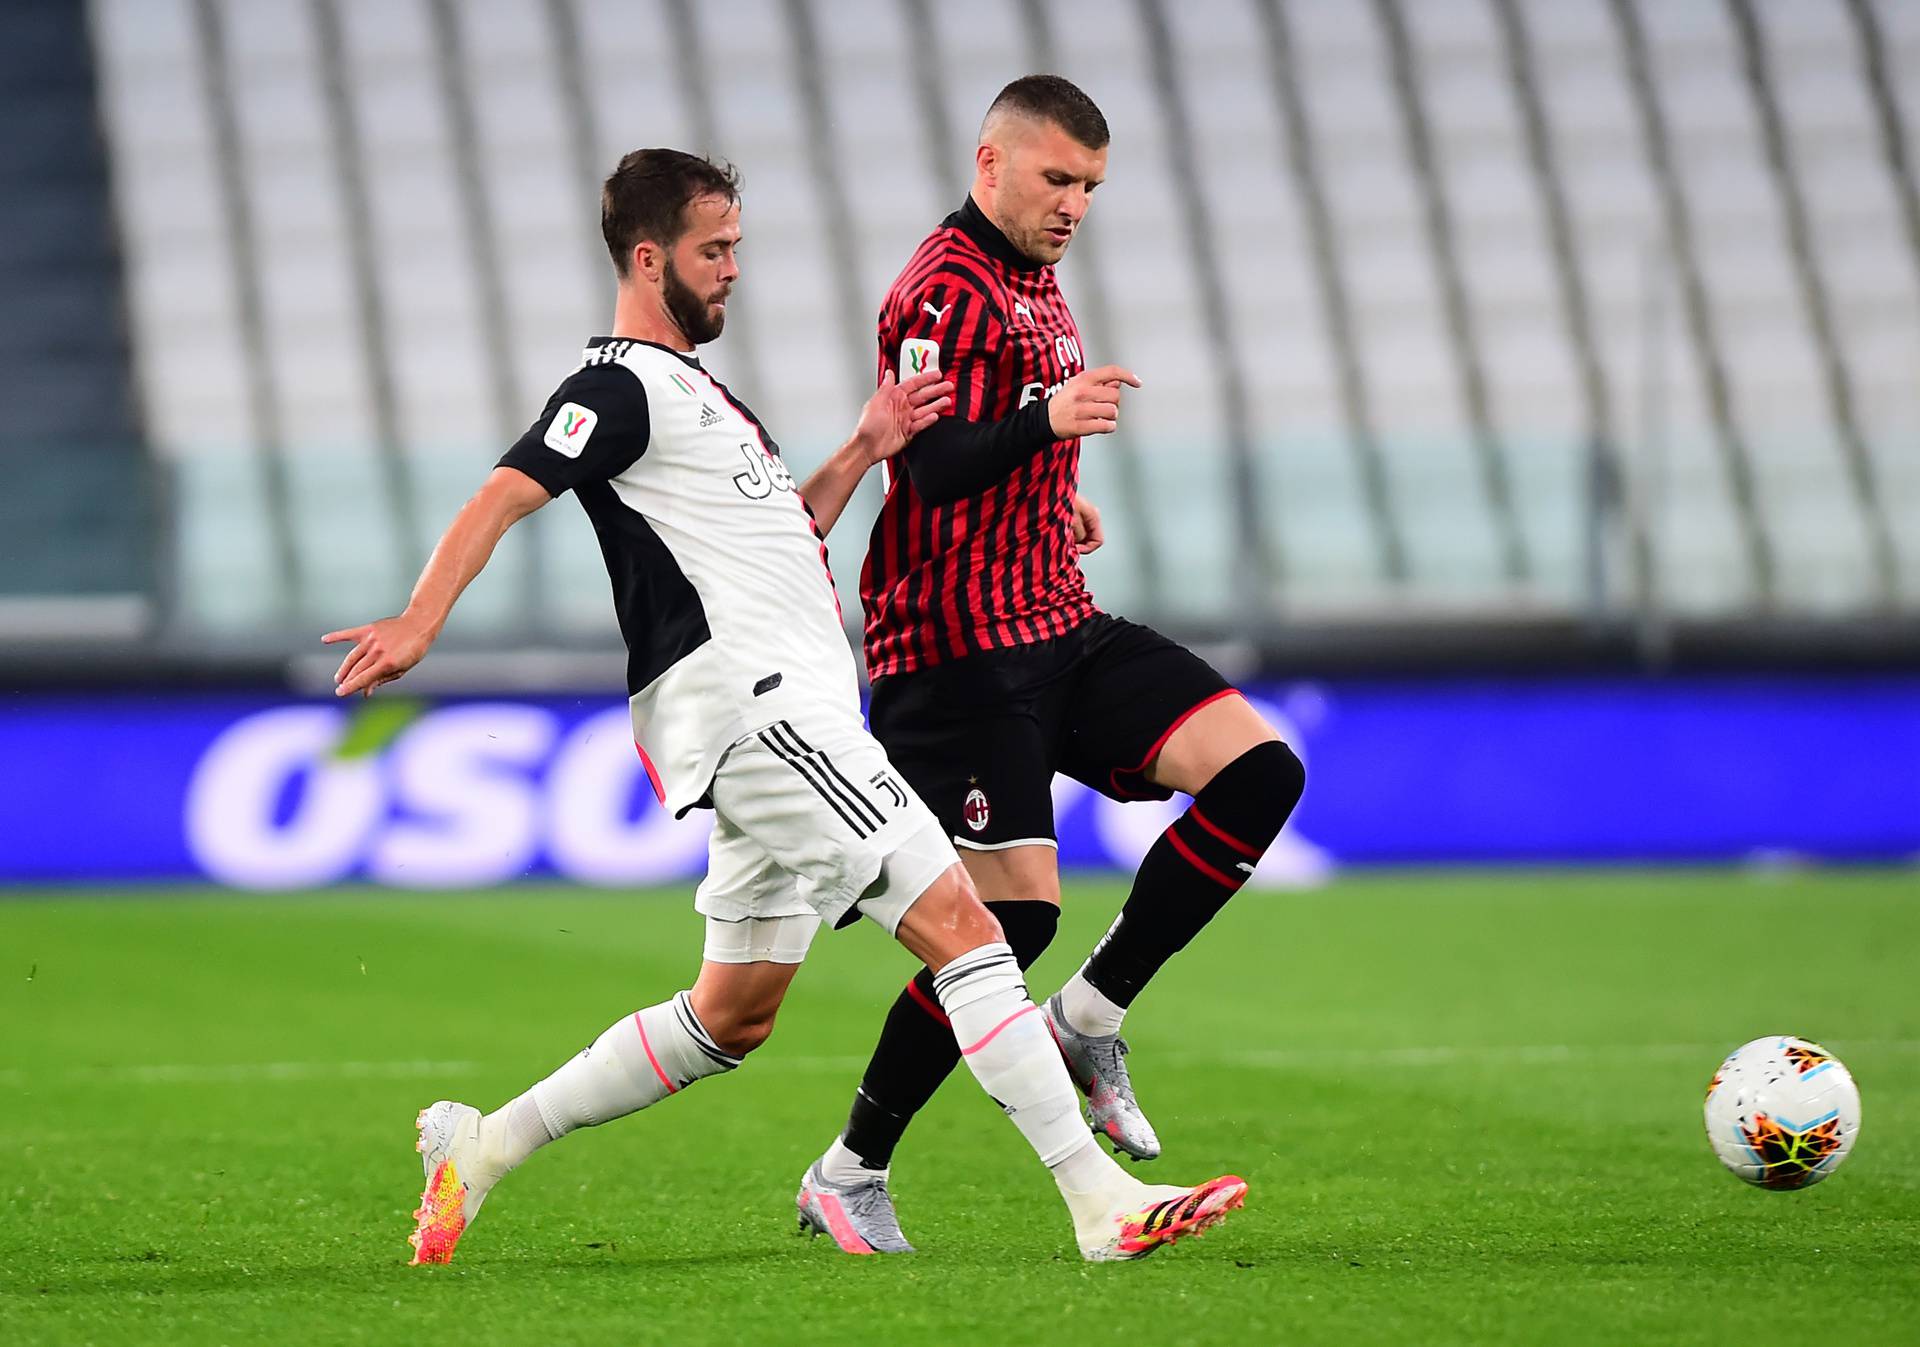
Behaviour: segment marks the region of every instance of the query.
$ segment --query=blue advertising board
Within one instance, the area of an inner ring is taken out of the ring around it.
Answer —
[[[708,815],[672,820],[655,804],[618,698],[378,699],[364,703],[174,693],[77,697],[17,696],[0,705],[0,883],[207,879],[244,887],[285,889],[355,879],[418,887],[473,887],[538,875],[613,886],[675,881],[701,872]],[[1249,693],[1308,762],[1307,798],[1258,875],[1266,884],[1310,884],[1340,865],[1741,860],[1760,858],[1908,862],[1920,860],[1920,677],[1754,678],[1353,681],[1251,684]],[[1062,778],[1054,791],[1064,865],[1132,866],[1181,805],[1116,804]]]

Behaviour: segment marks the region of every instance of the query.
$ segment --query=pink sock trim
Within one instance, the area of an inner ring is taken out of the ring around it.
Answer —
[[[670,1094],[677,1092],[675,1087],[661,1067],[651,1047],[641,1016],[641,1012],[635,1012],[633,1019],[639,1032],[646,1057],[660,1082]]]
[[[971,1055],[981,1050],[1014,1021],[1029,1013],[1036,1011],[1038,1007],[1030,1003],[1004,1019],[972,1046],[962,1048],[962,1055]]]

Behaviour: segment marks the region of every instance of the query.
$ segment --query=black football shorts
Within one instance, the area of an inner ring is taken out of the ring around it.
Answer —
[[[1167,799],[1172,793],[1147,781],[1144,771],[1180,724],[1197,710],[1235,690],[1203,659],[1149,628],[1101,612],[1061,637],[1008,650],[992,651],[878,679],[872,689],[869,723],[891,761],[961,846],[981,851],[1055,842],[1051,786],[1056,773],[1063,773],[1116,800]]]

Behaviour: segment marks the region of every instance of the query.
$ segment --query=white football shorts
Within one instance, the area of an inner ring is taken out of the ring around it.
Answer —
[[[716,962],[801,962],[821,923],[838,924],[854,906],[892,935],[909,906],[959,859],[953,845],[931,811],[893,770],[880,744],[853,717],[839,723],[822,716],[803,725],[784,720],[740,739],[724,755],[709,789],[715,812],[707,874],[696,892],[695,908],[707,917],[706,959]]]

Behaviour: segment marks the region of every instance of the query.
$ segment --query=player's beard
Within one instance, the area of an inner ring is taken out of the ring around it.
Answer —
[[[1019,251],[1031,261],[1048,265],[1056,264],[1064,255],[1067,244],[1053,238],[1043,226],[1030,234],[1025,241],[1017,245]]]
[[[722,334],[725,318],[724,307],[713,312],[713,300],[724,295],[725,291],[716,291],[712,299],[703,299],[681,279],[671,261],[667,259],[663,272],[662,294],[666,312],[691,344],[697,346],[714,341]]]
[[[1058,262],[1064,254],[1065,246],[1046,232],[1048,227],[1055,222],[1050,216],[1030,226],[1022,222],[1016,223],[1017,217],[994,221],[1017,251],[1030,262],[1042,265],[1050,265]]]

